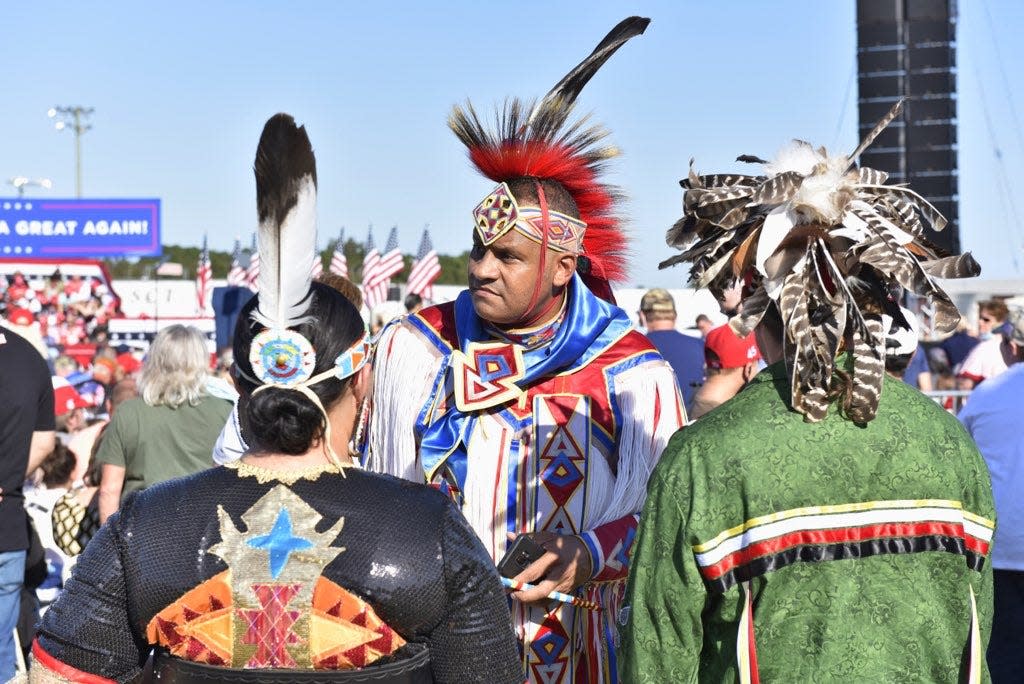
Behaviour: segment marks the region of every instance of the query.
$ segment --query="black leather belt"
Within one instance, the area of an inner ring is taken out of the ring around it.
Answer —
[[[400,660],[356,670],[330,670],[238,669],[210,666],[167,656],[156,656],[153,681],[162,684],[211,684],[215,683],[284,684],[430,684],[434,682],[430,665],[429,651],[425,646],[408,643],[402,651],[414,651],[411,655]]]

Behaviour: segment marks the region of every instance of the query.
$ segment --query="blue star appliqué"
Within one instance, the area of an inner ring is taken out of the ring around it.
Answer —
[[[266,549],[269,553],[270,572],[273,579],[277,579],[287,562],[291,553],[297,551],[310,548],[315,545],[310,540],[292,535],[293,526],[288,510],[282,507],[270,533],[248,540],[247,544],[253,548]]]

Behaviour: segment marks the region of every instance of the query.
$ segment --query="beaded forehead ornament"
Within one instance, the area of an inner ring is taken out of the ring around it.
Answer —
[[[544,212],[539,208],[520,208],[507,184],[502,182],[473,210],[476,230],[483,244],[489,246],[511,230],[515,230],[528,238],[553,250],[573,254],[582,254],[586,223],[560,212],[548,210],[547,234],[545,242]]]

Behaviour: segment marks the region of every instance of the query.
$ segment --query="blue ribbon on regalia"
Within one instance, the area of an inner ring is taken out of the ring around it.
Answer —
[[[533,382],[545,376],[583,366],[631,328],[631,323],[623,310],[597,297],[587,288],[578,275],[574,275],[569,287],[567,316],[551,343],[535,350],[523,350],[526,374],[515,384],[525,391]],[[427,417],[425,410],[417,423],[420,440],[420,454],[423,467],[429,479],[442,466],[449,471],[460,491],[464,491],[467,466],[467,444],[480,412],[462,413],[452,404],[443,415],[426,426]],[[455,309],[456,329],[461,350],[465,352],[469,343],[489,341],[491,337],[475,312],[469,292],[464,290],[456,300]],[[445,375],[450,372],[451,358],[450,353],[443,362],[427,406],[434,405],[437,392],[445,392]]]

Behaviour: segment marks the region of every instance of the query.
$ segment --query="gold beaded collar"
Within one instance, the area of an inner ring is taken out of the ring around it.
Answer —
[[[287,485],[291,485],[300,480],[316,481],[322,473],[341,474],[344,478],[344,468],[353,466],[343,466],[327,463],[295,469],[278,469],[254,465],[240,460],[224,464],[224,467],[234,470],[239,477],[254,477],[260,485],[277,482]]]

